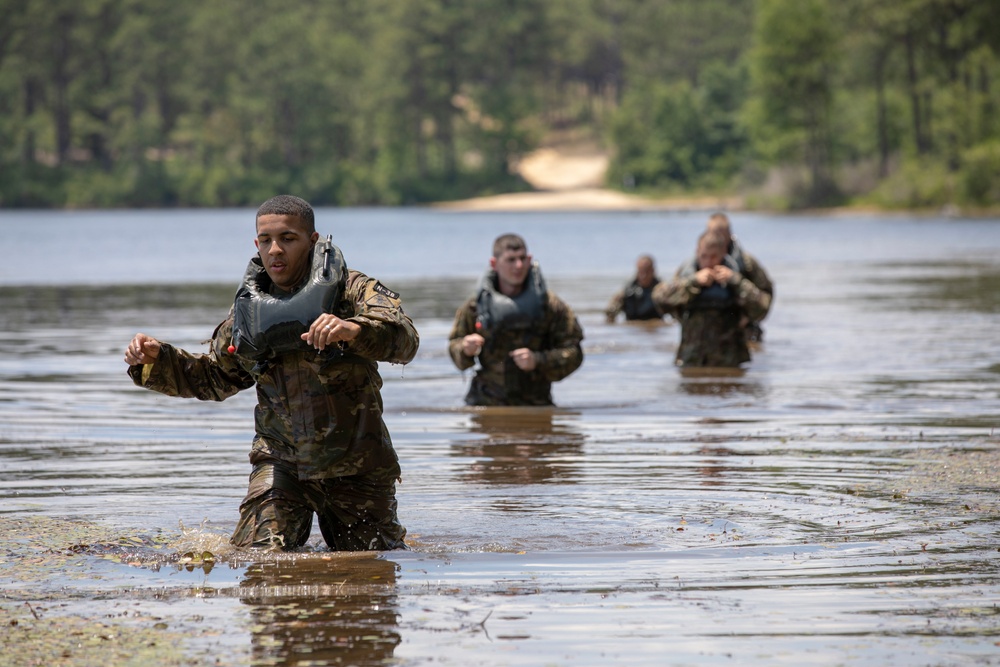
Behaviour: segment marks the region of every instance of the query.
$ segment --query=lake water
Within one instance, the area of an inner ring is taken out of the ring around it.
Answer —
[[[418,357],[406,367],[383,364],[385,416],[403,467],[398,505],[412,551],[373,555],[329,554],[316,537],[307,552],[281,557],[234,551],[225,545],[246,487],[254,392],[218,404],[172,399],[134,388],[125,374],[124,347],[137,330],[197,352],[226,312],[253,248],[253,210],[0,212],[5,251],[0,288],[0,664],[27,664],[36,656],[61,656],[61,664],[380,665],[1000,665],[1000,503],[997,496],[1000,411],[1000,220],[923,217],[733,215],[735,233],[768,270],[777,290],[765,337],[745,375],[683,378],[672,364],[680,328],[607,325],[602,310],[613,292],[628,280],[638,254],[653,253],[663,278],[690,255],[707,216],[704,212],[468,213],[415,209],[319,209],[317,228],[333,235],[350,265],[398,290],[422,337]],[[522,233],[552,288],[574,307],[585,330],[584,365],[553,389],[558,409],[467,409],[462,400],[470,378],[453,368],[445,348],[452,317],[485,268],[494,236],[510,231]]]

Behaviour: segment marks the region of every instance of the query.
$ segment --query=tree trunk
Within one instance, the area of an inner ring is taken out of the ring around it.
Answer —
[[[907,33],[905,37],[907,68],[907,74],[911,103],[914,137],[914,141],[918,154],[923,154],[927,152],[923,131],[920,98],[918,87],[913,39],[911,34]]]
[[[56,155],[57,163],[61,165],[68,159],[72,139],[71,126],[71,114],[68,89],[71,81],[69,70],[70,46],[70,33],[73,23],[73,17],[68,14],[61,14],[56,21],[56,32],[54,46],[54,58],[53,81],[55,92],[54,112],[56,143]]]
[[[889,144],[887,114],[885,99],[885,83],[884,79],[885,53],[881,52],[876,56],[875,69],[875,76],[877,115],[877,129],[879,154],[878,173],[880,178],[888,177],[888,165],[890,148]]]
[[[25,117],[28,121],[25,125],[25,138],[23,143],[21,160],[24,165],[29,165],[35,162],[36,144],[36,137],[31,118],[35,111],[38,92],[38,84],[33,76],[28,76],[24,81],[24,107]]]

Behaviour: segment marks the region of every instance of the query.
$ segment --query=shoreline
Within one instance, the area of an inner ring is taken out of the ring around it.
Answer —
[[[745,209],[742,197],[685,197],[651,198],[628,194],[604,188],[587,187],[572,189],[548,190],[504,194],[429,204],[433,208],[464,212],[485,211],[510,212],[533,211],[715,211],[740,211]]]
[[[963,208],[953,205],[931,208],[915,208],[897,209],[868,204],[851,204],[832,207],[788,210],[747,207],[743,196],[674,196],[657,198],[632,195],[605,188],[587,187],[571,189],[542,190],[477,197],[461,200],[434,202],[423,205],[429,208],[457,212],[588,212],[601,211],[646,212],[749,212],[779,215],[851,216],[862,215],[887,216],[904,216],[987,219],[1000,217],[1000,208]]]

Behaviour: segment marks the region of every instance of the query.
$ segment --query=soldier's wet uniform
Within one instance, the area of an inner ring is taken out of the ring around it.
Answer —
[[[727,252],[734,260],[741,274],[749,280],[761,291],[767,294],[772,302],[774,297],[774,285],[763,267],[755,257],[745,250],[736,238],[732,237]],[[760,323],[769,310],[770,306],[757,320],[751,319],[744,328],[744,334],[749,343],[759,343],[763,341],[763,331]]]
[[[465,400],[468,405],[503,405],[542,406],[552,405],[551,384],[563,379],[579,368],[583,360],[581,344],[583,337],[582,329],[572,309],[556,295],[544,288],[538,268],[534,265],[525,282],[526,287],[518,301],[501,316],[491,316],[486,310],[489,296],[494,299],[502,298],[498,293],[495,272],[488,272],[479,291],[459,308],[449,337],[449,353],[455,365],[461,370],[472,368],[478,358],[479,364]],[[517,348],[527,348],[535,352],[536,366],[533,371],[522,371],[508,355]],[[475,332],[484,336],[485,342],[479,355],[473,359],[462,352],[463,338]],[[536,303],[526,305],[532,298]]]
[[[632,280],[628,285],[613,296],[605,310],[605,314],[607,322],[613,322],[619,313],[624,312],[626,320],[630,321],[647,320],[662,320],[662,315],[657,309],[652,297],[654,288],[661,282],[659,278],[654,278],[653,283],[648,287],[641,286],[637,279]]]
[[[683,328],[675,362],[682,367],[720,367],[735,368],[751,359],[744,330],[744,320],[759,322],[767,313],[770,306],[770,295],[759,288],[748,278],[740,273],[734,258],[727,256],[726,263],[734,272],[734,282],[724,286],[715,284],[705,289],[696,282],[697,261],[681,267],[671,281],[657,285],[652,296],[660,309],[676,318]]]
[[[306,543],[315,511],[325,540],[332,550],[382,550],[404,548],[405,530],[396,516],[395,484],[401,473],[398,460],[382,417],[381,380],[376,361],[405,364],[414,359],[420,340],[411,320],[404,314],[397,294],[362,273],[349,270],[332,313],[362,326],[356,339],[322,351],[306,346],[260,362],[228,351],[233,342],[233,312],[213,333],[208,354],[193,354],[163,343],[155,363],[128,368],[135,384],[168,395],[220,401],[256,384],[255,435],[250,456],[253,466],[247,494],[240,508],[240,520],[231,540],[235,545],[293,549]]]

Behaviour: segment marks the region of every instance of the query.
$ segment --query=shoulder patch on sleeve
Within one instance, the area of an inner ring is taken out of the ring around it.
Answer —
[[[380,282],[376,281],[376,282],[373,288],[375,291],[393,299],[399,299],[399,294],[391,290],[386,287]]]

